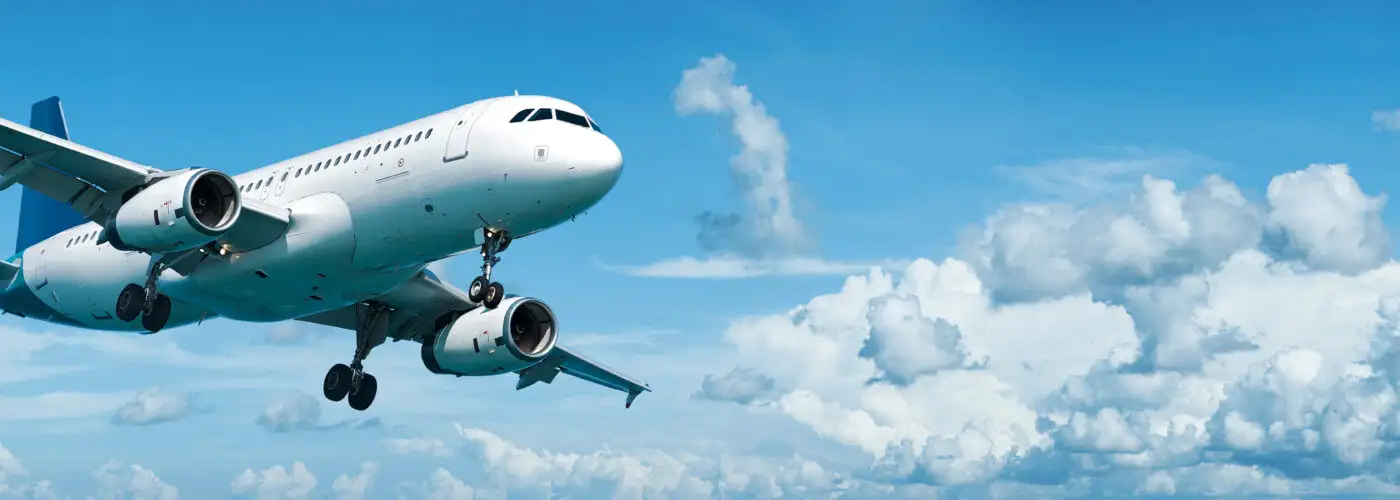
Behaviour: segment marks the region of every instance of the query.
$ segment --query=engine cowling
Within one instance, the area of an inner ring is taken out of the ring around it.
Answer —
[[[127,199],[107,224],[107,240],[116,248],[123,250],[139,250],[149,252],[168,252],[186,250],[199,247],[217,239],[233,226],[241,212],[241,194],[236,182],[225,173],[208,169],[193,169],[158,181]]]
[[[493,375],[512,372],[534,365],[544,359],[553,349],[557,340],[557,320],[551,309],[542,301],[526,297],[505,298],[496,308],[479,307],[459,317],[423,344],[421,353],[425,367],[433,373],[472,376]]]

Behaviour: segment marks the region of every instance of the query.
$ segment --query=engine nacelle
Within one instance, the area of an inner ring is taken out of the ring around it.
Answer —
[[[505,298],[496,308],[479,307],[459,317],[422,345],[422,357],[425,367],[432,373],[473,376],[493,375],[512,372],[534,365],[544,359],[554,348],[557,338],[557,320],[551,309],[544,303],[536,299],[525,297]]]
[[[126,200],[107,224],[107,239],[113,247],[122,250],[139,250],[149,252],[171,252],[196,248],[215,240],[233,226],[241,212],[241,200],[240,191],[235,181],[225,173],[208,169],[193,169],[158,181]]]

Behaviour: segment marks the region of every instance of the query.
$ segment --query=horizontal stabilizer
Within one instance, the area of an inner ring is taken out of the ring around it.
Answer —
[[[0,261],[0,286],[0,290],[5,290],[15,277],[20,271],[20,267],[12,263],[4,261]]]

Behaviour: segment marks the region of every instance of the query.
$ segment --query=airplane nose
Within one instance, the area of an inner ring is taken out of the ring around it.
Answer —
[[[609,138],[597,134],[588,141],[573,162],[574,172],[574,178],[600,194],[605,193],[613,187],[619,179],[623,165],[623,158],[619,147]]]

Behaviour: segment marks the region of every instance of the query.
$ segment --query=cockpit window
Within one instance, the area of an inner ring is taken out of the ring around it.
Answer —
[[[547,108],[540,108],[528,121],[535,121],[548,120],[553,119],[552,110]]]
[[[588,121],[585,117],[563,110],[556,110],[556,117],[558,120],[567,122],[581,127],[588,128]]]
[[[516,114],[510,119],[510,123],[515,123],[524,121],[530,114],[535,109],[528,109],[522,110]]]
[[[598,131],[596,132],[602,133],[601,129],[596,123],[596,122],[590,119],[589,124],[593,130]]]

